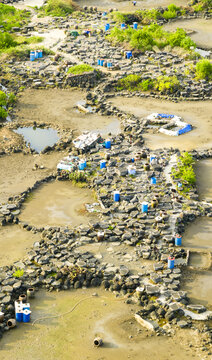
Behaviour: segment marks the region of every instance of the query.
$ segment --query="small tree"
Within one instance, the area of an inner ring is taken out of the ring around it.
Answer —
[[[209,60],[203,59],[205,60],[200,60],[196,65],[196,74],[197,78],[201,79],[212,80],[212,64]]]

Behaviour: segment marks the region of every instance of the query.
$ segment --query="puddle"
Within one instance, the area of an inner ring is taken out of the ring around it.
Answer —
[[[153,0],[149,0],[137,1],[137,3],[135,7],[132,2],[133,1],[115,1],[103,0],[100,2],[97,0],[89,0],[89,4],[87,1],[83,0],[78,0],[77,3],[80,6],[97,6],[98,9],[102,10],[106,10],[110,8],[116,8],[120,11],[133,11],[141,9],[152,8],[163,6],[164,7],[170,5],[170,0],[158,0],[157,3]],[[179,6],[181,5],[185,5],[185,1],[183,0],[175,0],[175,5]]]
[[[198,219],[193,223],[188,226],[183,236],[182,243],[183,246],[191,248],[203,249],[207,249],[211,251],[212,251],[212,218],[201,218],[199,219]]]
[[[175,103],[166,100],[152,99],[144,99],[135,97],[131,98],[117,97],[111,100],[112,104],[123,110],[142,118],[145,118],[152,113],[156,112],[160,113],[160,112],[164,113],[175,114],[183,118],[187,122],[193,126],[193,130],[187,134],[176,137],[169,136],[161,133],[145,133],[143,136],[146,146],[153,150],[155,149],[169,147],[177,148],[181,150],[201,149],[210,148],[212,145],[212,123],[211,110],[212,102],[208,101],[188,102],[190,101]]]
[[[56,130],[50,128],[46,129],[37,128],[29,127],[23,127],[13,131],[17,133],[24,136],[24,140],[30,144],[30,147],[38,152],[41,152],[45,147],[49,146],[53,146],[59,139],[58,134]]]
[[[93,113],[86,114],[80,111],[76,112],[76,104],[79,102],[84,101],[86,94],[85,92],[78,90],[48,89],[50,90],[26,90],[21,97],[18,105],[17,106],[17,116],[26,121],[30,118],[32,121],[36,121],[38,124],[44,122],[49,125],[51,124],[60,126],[64,128],[74,130],[74,134],[77,135],[83,131],[96,131],[97,129],[104,134],[108,131],[113,131],[114,135],[120,132],[120,122],[116,117],[108,116],[103,116]]]
[[[210,201],[212,201],[212,159],[208,159],[206,160],[202,160],[196,163],[195,168],[196,177],[197,181],[197,187],[200,199],[206,199]]]
[[[191,280],[186,280],[186,284],[183,289],[184,290],[188,292],[188,296],[190,297],[192,302],[208,306],[211,308],[212,304],[212,280],[211,282],[212,276],[212,272],[210,271],[200,271],[202,272],[197,274],[194,276],[196,277]]]
[[[206,267],[210,266],[210,254],[206,254],[195,252],[190,252],[189,260],[188,265],[194,268],[208,268]]]
[[[31,231],[29,232],[21,228],[17,225],[11,225],[9,226],[1,227],[0,230],[0,267],[12,264],[17,261],[21,259],[26,255],[27,251],[26,249],[32,246],[34,242],[41,240],[39,234],[33,234]]]
[[[31,194],[29,200],[24,203],[24,208],[19,218],[23,221],[38,226],[72,226],[89,223],[90,220],[96,218],[96,216],[85,211],[85,203],[94,203],[95,201],[90,190],[73,186],[71,182],[56,181],[43,185]]]
[[[189,349],[184,349],[185,340],[192,341],[191,330],[181,331],[184,340],[180,342],[177,333],[174,338],[151,336],[153,337],[146,337],[146,332],[134,319],[135,306],[125,304],[122,299],[118,299],[111,293],[99,288],[93,289],[69,291],[57,293],[46,293],[42,291],[36,294],[36,298],[31,302],[32,316],[32,321],[39,317],[54,315],[64,313],[71,310],[77,302],[82,301],[73,311],[65,316],[53,319],[47,319],[32,326],[32,323],[26,324],[19,324],[17,329],[6,332],[0,342],[1,360],[15,359],[20,360],[27,358],[31,360],[56,360],[54,359],[73,360],[115,360],[119,359],[128,360],[140,360],[142,355],[142,360],[148,360],[152,359],[163,360],[168,360],[171,354],[173,360],[191,360],[189,359],[197,360],[198,356]],[[103,339],[104,345],[98,348],[94,348],[93,341],[96,336],[100,336]],[[90,297],[95,291],[100,296]]]
[[[174,31],[178,28],[182,28],[186,31],[194,31],[194,33],[189,35],[194,42],[199,46],[207,49],[211,49],[212,47],[212,19],[207,20],[205,19],[193,19],[189,20],[182,20],[171,23],[166,24],[164,25],[164,29],[170,31]]]

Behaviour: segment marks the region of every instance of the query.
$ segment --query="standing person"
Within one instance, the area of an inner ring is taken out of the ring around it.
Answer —
[[[135,0],[134,2],[133,0],[133,4],[135,7],[137,2]]]

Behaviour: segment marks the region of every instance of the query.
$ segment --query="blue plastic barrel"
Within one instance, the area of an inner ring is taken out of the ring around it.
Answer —
[[[133,29],[137,30],[138,26],[138,24],[139,23],[135,22],[133,24]]]
[[[142,213],[147,212],[148,212],[148,203],[147,202],[143,202],[141,207]]]
[[[101,160],[100,163],[100,169],[106,168],[106,161],[105,160]]]
[[[182,236],[178,234],[176,234],[175,239],[175,246],[181,246],[182,244]]]
[[[39,50],[38,52],[39,56],[37,57],[42,58],[43,56],[43,50]]]
[[[114,191],[114,201],[117,202],[120,200],[120,195],[119,191]]]
[[[150,158],[150,163],[157,158],[156,157],[155,155],[151,155]]]
[[[16,321],[21,322],[23,321],[23,312],[16,312]]]
[[[97,60],[97,65],[101,66],[100,65],[100,59]]]
[[[123,22],[121,25],[121,29],[125,29],[125,24]]]
[[[135,161],[135,159],[133,158],[131,158],[131,162],[134,163]]]
[[[107,12],[103,12],[102,16],[106,16],[107,14]]]
[[[126,53],[127,59],[130,59],[132,56],[132,51],[127,51],[127,55]]]
[[[82,160],[84,166],[84,170],[85,169],[87,165],[86,160],[85,158],[84,160]]]
[[[152,177],[151,180],[151,184],[156,184],[156,180],[157,181],[155,177]]]
[[[100,66],[103,66],[104,62],[104,60],[102,59],[100,59]]]
[[[30,61],[34,61],[35,59],[35,52],[34,51],[30,51]]]
[[[175,258],[173,257],[174,258],[169,257],[168,260],[168,267],[169,269],[173,269],[174,268],[174,264]]]
[[[30,322],[30,317],[31,311],[26,309],[26,310],[23,311],[23,322],[25,323]]]
[[[35,59],[39,58],[39,51],[37,49],[35,52]]]
[[[111,62],[107,62],[107,66],[108,68],[112,68],[112,63]]]
[[[110,28],[110,24],[105,24],[105,31],[108,31]]]
[[[106,149],[110,149],[111,147],[111,141],[107,139],[106,141],[105,139],[105,147]]]
[[[84,170],[85,166],[84,167],[84,162],[82,161],[80,162],[79,163],[79,167],[78,165],[79,169],[80,170]]]

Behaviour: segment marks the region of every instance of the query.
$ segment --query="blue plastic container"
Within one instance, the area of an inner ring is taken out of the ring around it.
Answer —
[[[139,23],[135,22],[133,24],[133,29],[137,30],[138,26],[138,24]]]
[[[174,264],[175,258],[173,257],[174,258],[169,257],[168,260],[168,267],[169,269],[173,269],[174,268]]]
[[[38,53],[39,57],[38,55],[38,58],[42,58],[43,56],[43,50],[39,50]]]
[[[35,59],[39,58],[39,51],[37,49],[35,52]]]
[[[35,52],[34,51],[30,51],[30,61],[34,61],[35,59]]]
[[[112,68],[112,63],[111,62],[107,62],[107,66],[108,68]]]
[[[181,236],[177,234],[175,237],[175,246],[181,246],[182,244],[182,236]]]
[[[97,60],[97,65],[101,66],[100,65],[100,59]]]
[[[114,201],[117,202],[120,200],[120,195],[119,191],[114,191]]]
[[[26,323],[30,322],[30,319],[31,311],[26,309],[26,310],[23,311],[23,322]]]
[[[103,66],[104,62],[104,60],[102,59],[100,59],[100,66]]]
[[[84,160],[82,160],[84,166],[84,170],[85,169],[87,165],[86,160],[85,158]]]
[[[150,163],[157,158],[156,157],[155,155],[151,155],[150,158]]]
[[[105,147],[106,149],[110,149],[111,147],[111,141],[110,140],[106,140],[105,143]]]
[[[123,22],[121,25],[121,29],[125,29],[125,24]]]
[[[82,162],[79,162],[79,167],[78,165],[79,169],[80,170],[84,170],[85,168],[84,161],[80,161]]]
[[[135,159],[133,158],[131,158],[132,163],[136,162],[135,161]]]
[[[108,31],[110,28],[110,24],[106,24],[105,27],[105,31]]]
[[[23,321],[23,312],[16,312],[16,321],[21,322]]]
[[[105,160],[101,160],[100,163],[100,169],[106,168],[106,161]]]
[[[132,56],[132,51],[127,51],[126,55],[127,59],[130,59]]]
[[[30,303],[26,303],[24,304],[23,305],[23,310],[30,310]]]
[[[143,202],[141,207],[142,213],[148,212],[148,203],[147,202]]]
[[[152,177],[151,180],[151,184],[156,184],[157,181],[155,177]]]
[[[107,12],[103,12],[102,16],[106,16],[107,14]]]

